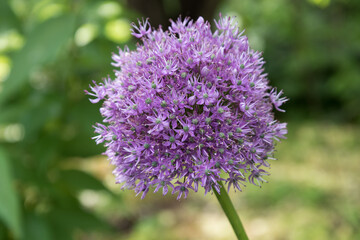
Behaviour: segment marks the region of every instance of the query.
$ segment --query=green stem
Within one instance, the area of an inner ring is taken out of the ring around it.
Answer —
[[[222,183],[223,182],[219,182],[220,187],[220,195],[213,187],[213,190],[220,204],[228,219],[229,220],[232,227],[238,240],[248,240],[248,238],[242,224],[240,219],[236,212],[227,192]]]

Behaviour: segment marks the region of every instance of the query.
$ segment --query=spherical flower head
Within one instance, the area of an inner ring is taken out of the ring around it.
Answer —
[[[98,135],[94,138],[97,144],[104,143],[106,148],[105,153],[115,167],[114,174],[117,182],[124,188],[132,189],[143,198],[150,189],[160,190],[166,195],[172,188],[173,193],[186,197],[191,189],[196,192],[201,187],[205,188],[205,193],[220,189],[219,181],[223,181],[230,190],[231,186],[241,191],[241,186],[247,181],[256,185],[265,181],[264,176],[269,174],[263,169],[269,167],[268,161],[274,158],[274,142],[280,140],[287,133],[286,124],[275,121],[273,110],[284,111],[279,107],[288,100],[270,86],[263,68],[264,62],[260,53],[251,49],[246,36],[240,32],[235,18],[220,16],[220,20],[215,21],[217,31],[211,32],[210,24],[201,17],[195,21],[188,18],[171,21],[171,26],[165,31],[152,29],[148,20],[139,22],[139,27],[133,26],[132,34],[143,41],[133,52],[126,48],[113,55],[113,64],[116,68],[114,79],[107,78],[102,83],[91,86],[91,103],[103,102],[100,111],[103,117],[103,123],[96,124],[95,131]]]

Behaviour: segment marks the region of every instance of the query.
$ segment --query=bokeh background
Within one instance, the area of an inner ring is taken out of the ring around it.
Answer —
[[[241,193],[231,192],[231,197],[251,239],[316,239],[352,240],[360,238],[360,18],[360,1],[352,0],[132,0],[125,1],[66,0],[0,0],[0,239],[25,240],[107,240],[118,239],[141,240],[225,240],[236,239],[214,196],[191,193],[187,200],[176,201],[172,195],[148,194],[144,200],[134,196],[134,191],[120,191],[111,173],[112,168],[101,154],[104,149],[94,144],[92,124],[101,120],[98,105],[90,104],[84,92],[92,80],[99,81],[107,75],[113,76],[110,54],[127,45],[133,50],[137,41],[130,35],[130,23],[141,17],[149,17],[153,26],[168,26],[168,18],[176,18],[179,14],[196,18],[200,15],[212,22],[219,14],[236,16],[241,28],[245,28],[252,47],[263,52],[272,85],[284,90],[290,101],[283,107],[288,111],[277,116],[282,121],[288,122],[289,130],[288,139],[279,144],[277,153],[278,161],[273,162],[269,182],[261,188],[249,186]]]

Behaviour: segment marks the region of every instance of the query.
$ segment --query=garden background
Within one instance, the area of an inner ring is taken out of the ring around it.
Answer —
[[[176,18],[180,14],[196,18],[201,15],[212,23],[220,14],[235,16],[248,37],[252,48],[263,52],[266,63],[265,67],[272,85],[284,90],[290,101],[283,106],[287,112],[278,114],[278,118],[289,123],[288,139],[278,144],[277,161],[273,162],[269,182],[260,189],[250,185],[240,192],[230,194],[251,239],[325,239],[344,240],[360,239],[360,0],[154,0],[103,1],[89,0],[0,0],[0,239],[39,240],[96,239],[163,240],[226,240],[234,239],[234,234],[214,195],[192,192],[187,200],[176,201],[174,196],[149,193],[143,201],[131,191],[120,191],[111,173],[112,168],[101,153],[104,149],[90,138],[94,135],[92,125],[100,121],[99,106],[91,104],[84,93],[93,79],[98,81],[109,74],[112,78],[111,53],[127,45],[133,50],[137,42],[130,34],[130,23],[141,17],[149,17],[153,26],[160,24],[167,28],[169,18]]]

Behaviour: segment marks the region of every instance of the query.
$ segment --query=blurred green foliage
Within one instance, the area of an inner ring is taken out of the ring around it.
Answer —
[[[133,192],[119,194],[106,183],[106,176],[111,176],[110,168],[103,175],[100,163],[106,160],[95,161],[97,166],[92,168],[90,158],[101,153],[103,149],[92,141],[93,132],[92,125],[102,120],[97,107],[89,103],[84,92],[93,79],[98,80],[112,72],[111,53],[127,45],[134,49],[135,42],[130,35],[130,22],[141,16],[128,8],[125,1],[65,0],[1,0],[0,8],[0,239],[18,239],[22,240],[43,239],[115,239],[126,236],[130,239],[222,239],[211,231],[211,216],[198,213],[215,210],[204,204],[208,199],[191,197],[183,211],[175,208],[180,205],[171,197],[151,196],[139,204],[139,200],[133,198]],[[274,220],[277,225],[267,239],[359,239],[360,210],[356,203],[360,200],[358,191],[350,186],[358,181],[353,175],[357,168],[353,163],[359,156],[359,142],[355,137],[359,130],[350,131],[344,126],[331,126],[327,129],[318,129],[322,122],[307,127],[300,122],[325,120],[340,123],[360,123],[360,29],[360,2],[347,0],[271,0],[223,0],[219,9],[224,14],[236,15],[239,22],[244,27],[253,47],[264,52],[266,70],[273,85],[283,89],[291,101],[286,104],[287,113],[279,116],[290,123],[298,122],[290,129],[289,142],[279,149],[279,158],[286,161],[274,175],[274,183],[264,191],[245,191],[243,202],[237,202],[253,210],[244,211],[245,217],[255,219],[258,214],[265,213],[261,221]],[[173,13],[180,6],[164,0],[164,7]],[[309,231],[289,231],[287,221],[298,227],[307,227]],[[260,238],[250,223],[245,223],[254,238]],[[339,183],[333,180],[339,173],[347,176]],[[319,224],[315,226],[306,218],[317,218]],[[311,181],[331,182],[331,186],[324,184],[318,184]],[[334,145],[329,139],[341,139]],[[281,172],[303,176],[282,175]],[[103,202],[95,209],[94,203]],[[302,213],[296,212],[296,208],[302,209]],[[299,220],[292,217],[291,210]],[[307,170],[314,175],[307,176]]]
[[[111,71],[111,52],[126,42],[130,45],[129,20],[135,18],[134,14],[124,9],[121,3],[113,1],[30,1],[15,0],[0,2],[0,84],[1,88],[0,99],[0,139],[2,148],[0,150],[0,239],[72,239],[75,230],[109,230],[110,228],[101,218],[87,209],[79,202],[78,195],[82,190],[107,191],[109,195],[115,197],[113,193],[106,188],[103,183],[91,174],[78,167],[82,159],[103,152],[102,147],[96,146],[91,139],[93,135],[92,124],[100,120],[97,107],[90,105],[84,92],[92,79],[100,79]]]
[[[281,89],[284,89],[286,94],[291,100],[286,107],[288,111],[286,115],[295,118],[329,119],[338,122],[347,122],[360,123],[360,96],[360,30],[358,26],[360,21],[360,2],[347,0],[275,0],[271,1],[263,0],[230,0],[222,6],[224,12],[236,15],[249,36],[250,43],[254,48],[264,51],[264,57],[267,63],[265,67],[271,81]]]

